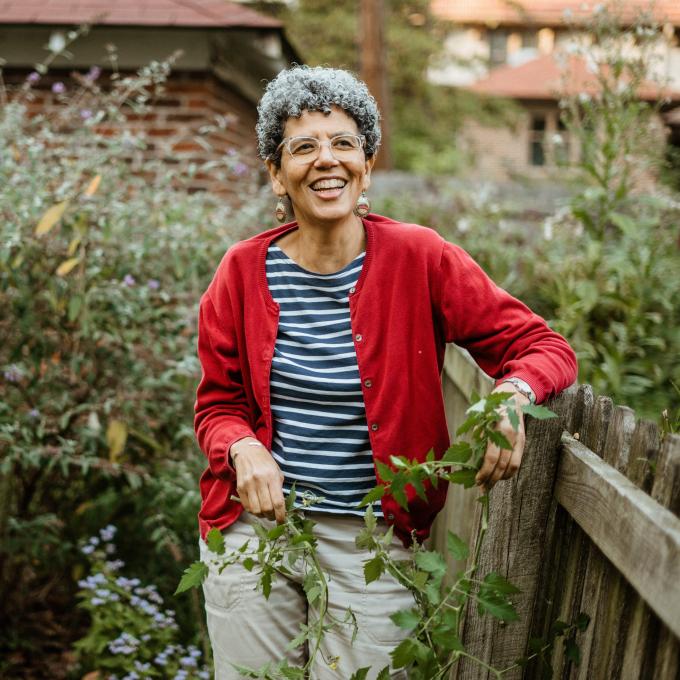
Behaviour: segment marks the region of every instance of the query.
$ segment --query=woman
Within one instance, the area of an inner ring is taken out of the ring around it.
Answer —
[[[365,591],[361,562],[368,557],[353,545],[362,522],[356,503],[376,482],[374,461],[387,462],[392,454],[422,459],[432,447],[439,457],[449,444],[440,379],[446,342],[454,342],[468,349],[480,366],[498,381],[496,389],[513,393],[517,406],[557,393],[575,380],[576,359],[569,345],[524,305],[494,285],[466,253],[431,230],[368,213],[366,193],[380,140],[379,112],[365,85],[347,72],[324,68],[297,67],[282,72],[268,85],[259,107],[258,142],[277,200],[276,215],[283,218],[287,201],[296,220],[230,247],[200,303],[199,356],[204,370],[196,401],[196,432],[209,464],[201,480],[203,503],[199,517],[203,537],[211,526],[223,530],[228,547],[238,547],[253,533],[251,515],[284,521],[284,501],[292,483],[325,499],[315,510],[321,560],[331,575],[330,608],[342,612],[349,604],[357,615],[361,633],[352,646],[346,630],[326,636],[323,661],[312,672],[314,678],[348,678],[358,668],[371,665],[374,673],[389,663],[389,654],[403,634],[388,618],[390,613],[410,605],[410,596],[397,584],[383,577],[375,594]],[[297,577],[278,580],[268,601],[253,591],[256,576],[237,566],[209,576],[205,584],[206,607],[218,678],[236,678],[232,663],[254,667],[283,658],[285,647],[306,620],[305,600]],[[422,542],[445,499],[445,488],[429,489],[427,501],[413,497],[406,512],[388,495],[375,510],[384,522],[395,526],[395,551],[404,551],[413,536]],[[506,417],[499,426],[513,446],[511,452],[490,446],[476,481],[486,489],[518,471],[524,444],[523,427],[515,432]],[[302,663],[304,650],[293,650],[291,660]],[[229,499],[237,492],[241,503]]]

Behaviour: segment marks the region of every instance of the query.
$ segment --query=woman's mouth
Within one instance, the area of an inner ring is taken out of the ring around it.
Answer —
[[[326,199],[330,199],[337,198],[342,192],[348,181],[334,177],[333,179],[320,179],[313,183],[310,187],[319,197]]]

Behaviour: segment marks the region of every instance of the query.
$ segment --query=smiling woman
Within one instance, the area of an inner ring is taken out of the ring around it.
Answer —
[[[260,152],[279,203],[288,196],[295,220],[233,246],[224,257],[199,307],[199,355],[204,373],[197,393],[195,427],[209,464],[201,480],[203,503],[199,516],[202,538],[212,526],[223,531],[227,550],[236,550],[254,533],[250,514],[281,522],[285,517],[285,498],[295,484],[299,499],[306,491],[321,499],[314,507],[320,564],[330,575],[328,610],[337,615],[351,607],[365,632],[352,642],[352,626],[333,630],[322,639],[322,657],[313,666],[311,678],[348,678],[361,667],[372,666],[369,679],[390,662],[389,653],[406,633],[391,622],[389,613],[412,606],[411,595],[387,575],[367,593],[361,563],[370,556],[354,544],[364,515],[357,503],[376,483],[375,463],[400,454],[422,462],[430,449],[440,458],[449,443],[440,379],[446,342],[465,346],[482,368],[498,380],[498,390],[514,393],[521,427],[515,432],[506,413],[499,426],[513,450],[489,446],[477,480],[485,489],[517,472],[525,446],[520,405],[558,393],[575,379],[575,356],[568,344],[524,305],[494,285],[466,253],[427,228],[368,213],[366,193],[380,140],[379,113],[367,87],[348,72],[331,69],[298,67],[282,72],[269,84],[260,104],[257,128]],[[267,601],[254,588],[256,577],[237,563],[220,574],[212,571],[203,585],[217,680],[239,677],[233,664],[257,668],[285,657],[303,666],[307,650],[286,648],[311,616],[302,586],[306,575],[292,573],[276,582]],[[426,489],[426,500],[410,497],[408,513],[387,493],[373,509],[380,521],[394,526],[396,559],[408,557],[409,543],[424,540],[447,492],[441,486]],[[203,561],[208,563],[206,543],[200,540]]]

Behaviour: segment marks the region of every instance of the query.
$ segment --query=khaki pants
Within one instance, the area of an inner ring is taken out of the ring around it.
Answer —
[[[311,674],[311,680],[347,680],[359,668],[372,666],[368,678],[375,678],[379,671],[390,662],[389,654],[408,633],[392,624],[389,614],[414,606],[411,594],[387,574],[366,586],[363,571],[363,563],[371,555],[355,547],[355,538],[363,525],[362,518],[315,513],[315,532],[318,542],[317,553],[323,570],[329,575],[329,611],[341,620],[350,606],[357,619],[359,630],[355,642],[351,642],[351,626],[342,626],[327,633]],[[214,656],[216,680],[230,680],[242,677],[234,670],[232,663],[257,669],[269,662],[276,662],[287,656],[291,663],[301,665],[305,663],[307,651],[300,648],[287,652],[286,647],[308,620],[307,601],[301,586],[305,574],[296,572],[289,578],[277,575],[268,601],[255,587],[258,579],[257,568],[250,572],[237,563],[226,568],[220,575],[211,563],[210,573],[203,586],[205,596],[208,628]],[[238,521],[224,532],[227,551],[231,553],[251,537],[251,548],[256,548],[257,542],[252,524],[256,519],[245,512]],[[391,551],[395,559],[408,559],[409,553],[396,538]],[[209,563],[218,558],[200,539],[201,560]],[[323,659],[339,657],[336,668],[332,669]],[[407,678],[404,672],[395,672],[391,678]]]

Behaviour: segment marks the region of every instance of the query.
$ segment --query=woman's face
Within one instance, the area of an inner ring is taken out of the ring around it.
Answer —
[[[329,144],[322,144],[318,157],[314,160],[301,162],[291,156],[287,149],[282,148],[281,166],[277,167],[272,161],[266,162],[274,191],[278,196],[289,195],[296,218],[299,224],[328,224],[335,225],[354,220],[353,213],[359,194],[368,188],[374,158],[366,158],[362,148],[351,154],[343,154],[340,161],[332,155]],[[326,142],[338,134],[360,134],[357,125],[353,118],[338,107],[333,106],[330,114],[316,111],[304,111],[299,118],[292,117],[287,120],[284,131],[284,138],[304,136],[317,138],[320,142]]]

